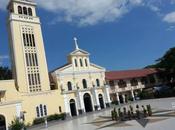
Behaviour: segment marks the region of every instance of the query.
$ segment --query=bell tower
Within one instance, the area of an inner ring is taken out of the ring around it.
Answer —
[[[16,83],[16,87],[19,92],[24,93],[36,93],[50,90],[48,74],[47,61],[46,63],[45,51],[43,41],[41,26],[40,20],[38,16],[36,14],[36,3],[30,0],[10,0],[9,4],[7,8],[9,12],[7,23],[8,23],[10,51],[11,55],[11,61],[13,73],[13,78],[15,79]]]

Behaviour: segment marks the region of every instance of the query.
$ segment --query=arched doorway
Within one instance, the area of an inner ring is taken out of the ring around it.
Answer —
[[[2,115],[0,115],[0,130],[6,130],[6,124],[5,117]]]
[[[121,104],[125,102],[124,101],[122,95],[119,95],[119,99]]]
[[[91,98],[90,94],[86,93],[85,95],[84,93],[84,103],[86,112],[92,112],[93,111],[92,106]]]
[[[70,105],[71,115],[73,116],[77,116],[76,105],[75,100],[73,99],[70,100]]]
[[[103,95],[101,94],[99,94],[99,98],[100,108],[103,109],[105,108],[104,104]]]

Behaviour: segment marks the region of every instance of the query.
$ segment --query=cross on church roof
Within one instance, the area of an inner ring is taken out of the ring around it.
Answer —
[[[75,37],[74,36],[75,46],[76,50],[79,50],[78,41],[79,40]]]

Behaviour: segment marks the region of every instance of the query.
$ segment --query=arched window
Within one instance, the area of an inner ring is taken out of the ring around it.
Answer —
[[[82,81],[83,85],[83,88],[86,89],[87,87],[87,82],[84,78]]]
[[[39,107],[37,105],[36,110],[38,119],[40,116]]]
[[[88,65],[87,58],[86,60],[85,58],[85,62],[86,68]]]
[[[27,14],[27,8],[25,7],[23,7],[23,12],[26,16]]]
[[[32,16],[33,15],[32,10],[31,8],[28,8],[28,12],[29,16]]]
[[[82,68],[83,67],[83,63],[81,58],[80,60],[80,64]]]
[[[96,83],[97,87],[100,87],[100,83],[99,79],[96,79]]]
[[[43,117],[44,115],[43,111],[44,113],[43,108],[42,104],[40,104],[40,105],[40,116]]]
[[[72,89],[72,83],[70,82],[67,83],[68,89],[70,92]]]
[[[42,117],[47,116],[47,106],[45,105],[40,104],[40,105],[36,107],[36,113],[38,118]]]
[[[44,106],[44,114],[46,117],[47,113],[47,108],[45,104]]]
[[[141,84],[144,85],[148,83],[147,80],[147,79],[148,78],[145,77],[141,78]]]
[[[118,82],[118,86],[121,88],[123,88],[127,86],[125,81],[121,80]]]
[[[78,67],[77,60],[76,58],[74,61],[75,62],[75,66]]]
[[[59,108],[59,112],[62,113],[62,109],[60,105]]]
[[[131,82],[131,86],[137,86],[138,85],[138,81],[135,79],[133,79],[129,82]]]
[[[20,6],[18,6],[18,14],[22,14],[22,7]]]

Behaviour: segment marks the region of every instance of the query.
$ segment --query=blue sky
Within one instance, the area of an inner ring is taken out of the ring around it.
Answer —
[[[65,1],[57,0],[51,0],[43,2],[43,0],[36,0],[38,4],[37,14],[41,18],[44,41],[48,65],[49,70],[51,70],[62,65],[66,62],[67,55],[74,49],[73,37],[77,37],[80,48],[81,48],[91,53],[91,62],[95,63],[104,67],[108,70],[118,70],[142,68],[150,64],[152,64],[170,48],[175,46],[175,0],[121,0],[108,0],[110,1],[102,0],[85,0],[69,0]],[[10,66],[10,60],[8,57],[9,52],[8,43],[8,39],[6,21],[7,13],[4,8],[7,3],[7,0],[0,0],[0,64],[4,66]]]

